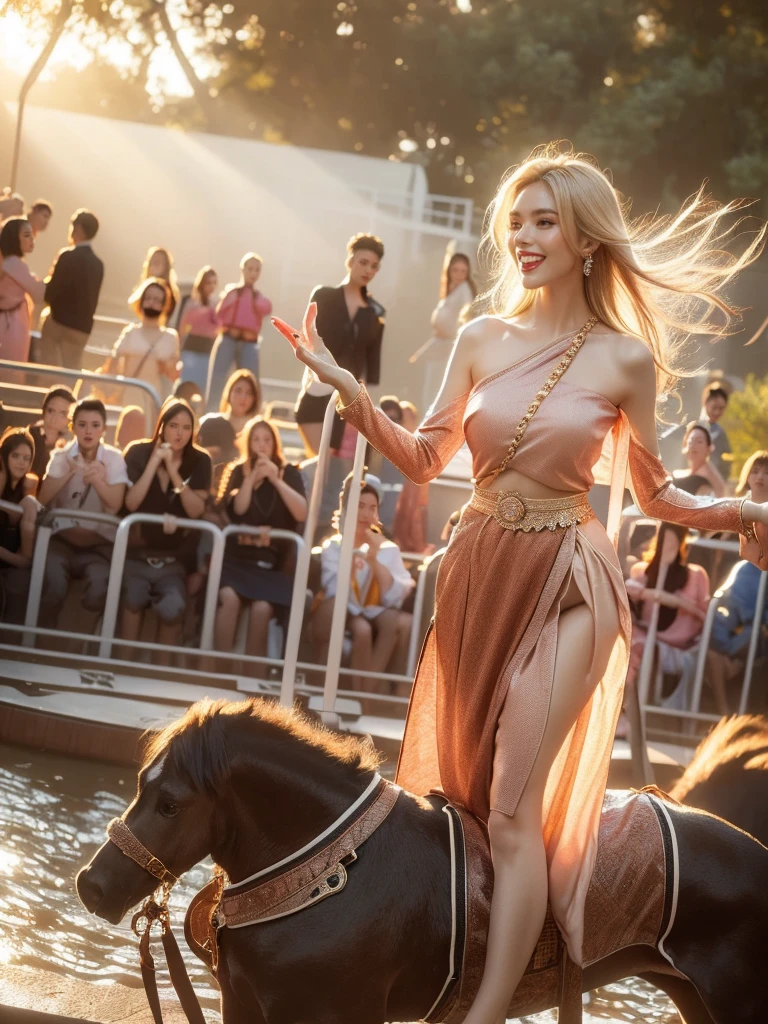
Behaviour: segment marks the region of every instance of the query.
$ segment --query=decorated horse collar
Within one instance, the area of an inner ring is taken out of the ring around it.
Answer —
[[[385,780],[377,773],[365,791],[341,816],[319,835],[295,853],[239,882],[223,888],[211,922],[217,927],[239,928],[266,922],[298,912],[342,891],[346,885],[348,865],[357,859],[357,850],[380,826],[393,808],[401,792],[400,788]]]

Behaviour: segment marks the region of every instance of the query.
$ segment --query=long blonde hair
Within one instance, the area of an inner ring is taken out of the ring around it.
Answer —
[[[591,275],[585,278],[585,295],[592,312],[613,330],[642,338],[654,354],[659,392],[667,391],[678,377],[698,372],[681,365],[681,351],[690,335],[708,335],[718,338],[733,333],[732,325],[741,314],[719,292],[736,274],[760,256],[767,228],[763,224],[741,254],[735,257],[721,247],[743,220],[727,228],[724,219],[751,204],[740,199],[721,206],[706,196],[702,188],[684,204],[678,215],[630,219],[628,202],[624,201],[594,158],[556,143],[537,148],[526,161],[509,171],[488,210],[481,249],[492,264],[492,284],[483,298],[485,307],[493,314],[511,319],[529,310],[536,300],[536,291],[524,289],[516,262],[508,248],[509,216],[522,189],[541,180],[552,189],[564,238],[573,251],[579,253],[578,234],[598,243]],[[714,323],[710,318],[716,308],[723,314],[724,323]]]

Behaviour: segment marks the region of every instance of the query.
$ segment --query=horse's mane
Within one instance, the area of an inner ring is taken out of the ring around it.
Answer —
[[[671,795],[682,802],[692,790],[710,780],[715,773],[726,770],[765,770],[768,766],[768,719],[759,715],[741,715],[722,719],[700,744],[691,763],[673,789]]]
[[[141,771],[165,755],[171,756],[178,769],[187,776],[198,791],[214,792],[230,775],[229,742],[233,725],[243,722],[254,727],[254,740],[260,727],[264,731],[281,730],[286,741],[307,745],[329,760],[358,773],[378,770],[381,758],[371,743],[352,736],[342,736],[316,723],[295,708],[286,708],[273,701],[253,698],[239,702],[203,700],[192,705],[183,716],[170,724],[157,734],[150,735],[143,753]]]

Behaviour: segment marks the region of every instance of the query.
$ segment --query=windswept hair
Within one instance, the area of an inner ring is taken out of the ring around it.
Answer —
[[[295,708],[286,708],[276,703],[257,697],[240,702],[203,700],[192,705],[183,716],[170,724],[158,734],[149,737],[143,756],[141,771],[162,756],[169,755],[179,771],[186,775],[196,790],[213,794],[231,775],[230,753],[232,749],[231,732],[236,723],[244,723],[253,729],[254,739],[268,731],[280,731],[287,745],[298,743],[315,748],[321,756],[360,773],[378,770],[380,757],[371,743],[348,735],[343,736],[313,722]]]
[[[659,394],[669,390],[677,378],[699,372],[682,366],[682,351],[691,335],[708,335],[716,339],[734,333],[733,325],[741,315],[722,295],[722,290],[738,273],[757,259],[764,245],[766,227],[761,225],[740,255],[733,255],[724,248],[744,219],[728,227],[725,220],[751,204],[741,199],[720,206],[708,197],[703,186],[687,200],[677,215],[630,218],[630,208],[593,157],[555,143],[538,148],[504,178],[488,210],[481,250],[491,263],[492,283],[483,300],[488,313],[507,318],[519,316],[534,305],[537,291],[524,289],[517,265],[507,246],[510,214],[521,191],[535,182],[545,182],[552,190],[564,238],[574,252],[579,252],[578,238],[580,234],[597,243],[591,275],[585,279],[585,297],[595,317],[618,332],[639,337],[650,347],[656,366]],[[722,324],[710,319],[717,309],[722,315]]]

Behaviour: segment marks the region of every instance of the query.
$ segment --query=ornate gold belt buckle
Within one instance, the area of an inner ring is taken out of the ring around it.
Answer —
[[[523,498],[515,492],[504,492],[499,495],[494,513],[494,518],[503,528],[510,529],[517,525],[525,518],[527,511]]]

